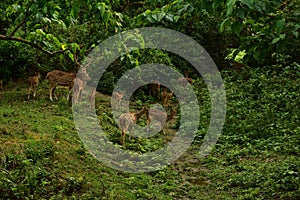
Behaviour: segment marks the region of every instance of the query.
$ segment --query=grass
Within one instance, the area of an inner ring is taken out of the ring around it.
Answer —
[[[40,86],[35,100],[26,101],[26,85],[12,83],[6,86],[4,95],[0,99],[0,171],[0,199],[205,199],[300,199],[299,170],[300,163],[299,158],[300,131],[299,124],[299,65],[295,65],[283,68],[250,69],[242,73],[233,71],[223,71],[228,103],[226,122],[221,136],[213,151],[209,156],[201,159],[197,157],[197,151],[206,132],[210,116],[209,95],[201,80],[196,80],[194,86],[201,104],[201,119],[198,133],[192,146],[179,160],[165,168],[149,173],[132,174],[119,171],[107,167],[93,157],[83,145],[74,127],[71,105],[63,98],[55,102],[49,102],[48,97],[47,83],[43,82]],[[119,143],[120,132],[112,118],[109,107],[110,97],[105,95],[99,95],[96,100],[98,118],[109,138],[117,147],[122,148]],[[159,149],[165,142],[162,134],[150,139],[137,139],[127,142],[127,149],[141,153]],[[177,122],[171,126],[175,128]],[[139,123],[144,124],[143,120]]]

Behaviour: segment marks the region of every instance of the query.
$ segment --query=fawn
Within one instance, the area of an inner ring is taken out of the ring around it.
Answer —
[[[79,77],[74,78],[70,86],[72,89],[73,87],[73,104],[75,104],[79,101],[81,100],[82,92],[85,87],[87,83],[87,81],[90,81],[91,79],[88,74],[87,75],[86,72],[82,73],[81,73]],[[94,95],[94,89],[91,94],[91,98],[95,98]],[[92,99],[89,100],[92,101]]]
[[[167,88],[164,88],[163,93],[162,91],[161,95],[163,106],[165,109],[166,109],[169,103],[169,102],[173,95],[173,92],[168,93],[167,90]]]
[[[28,95],[28,101],[30,98],[30,96],[33,91],[33,98],[35,98],[36,94],[36,90],[39,83],[40,75],[39,73],[35,74],[34,76],[30,76],[28,79],[29,88]]]
[[[158,126],[160,130],[162,129],[163,131],[164,136],[165,134],[163,127],[164,123],[170,121],[177,113],[177,111],[173,109],[169,115],[167,113],[157,109],[151,109],[150,108],[149,113],[147,116],[147,124],[148,128],[150,128],[149,126],[151,122],[154,122],[153,126]]]
[[[124,95],[122,92],[113,92],[112,97],[112,103],[114,107],[119,108],[121,105],[121,101]]]
[[[120,140],[121,143],[124,147],[125,145],[125,136],[127,131],[132,131],[134,126],[139,118],[141,118],[145,113],[147,117],[149,113],[149,112],[148,108],[144,107],[142,109],[136,112],[130,112],[121,114],[119,118],[119,126],[122,132],[122,134]]]
[[[160,99],[160,82],[158,81],[152,81],[155,83],[152,83],[148,84],[149,95],[153,97],[158,97],[156,98]]]
[[[185,87],[187,83],[193,84],[191,83],[193,83],[193,79],[188,77],[188,72],[186,72],[185,75],[185,77],[179,78],[177,81],[177,83],[183,87]]]

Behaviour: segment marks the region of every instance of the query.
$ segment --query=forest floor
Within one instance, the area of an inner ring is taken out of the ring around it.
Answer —
[[[72,112],[72,104],[62,97],[58,101],[50,102],[48,95],[48,85],[44,80],[39,87],[36,99],[27,100],[27,87],[25,83],[17,84],[13,82],[6,85],[4,93],[0,98],[0,199],[299,199],[300,195],[299,174],[299,145],[300,141],[299,130],[299,76],[294,77],[292,69],[288,74],[269,74],[263,71],[250,72],[250,79],[244,80],[244,78],[234,74],[225,80],[228,104],[227,115],[223,133],[211,154],[202,158],[197,155],[208,124],[205,117],[209,117],[209,107],[205,107],[202,116],[205,122],[203,126],[192,145],[176,162],[156,171],[144,173],[129,173],[116,170],[108,167],[93,157],[82,143],[75,128]],[[121,133],[112,117],[110,105],[111,96],[99,93],[96,98],[96,111],[101,125],[108,134],[108,138],[119,148],[123,148],[119,141]],[[172,139],[176,125],[172,121],[166,131],[166,135],[161,134],[151,140],[142,140],[136,139],[126,140],[126,149],[141,153],[158,149],[164,144]],[[68,92],[63,89],[59,89],[58,93],[62,96]],[[203,96],[198,98],[203,102],[209,102],[209,98],[202,100]],[[138,107],[142,106],[142,102],[132,103]],[[145,120],[140,120],[140,124],[145,125]],[[223,72],[226,77],[228,72]],[[279,98],[288,98],[283,100]]]

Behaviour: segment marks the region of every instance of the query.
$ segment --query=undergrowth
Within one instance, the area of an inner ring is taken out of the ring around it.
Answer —
[[[35,100],[26,101],[26,86],[21,84],[17,85],[12,84],[5,86],[5,92],[0,98],[0,170],[0,199],[296,199],[300,199],[299,170],[300,163],[299,158],[300,129],[299,127],[300,69],[299,65],[295,64],[287,67],[277,66],[267,67],[263,69],[248,69],[242,72],[238,71],[223,71],[222,75],[225,83],[227,100],[227,112],[225,125],[217,144],[211,154],[203,158],[199,157],[197,153],[208,128],[210,116],[210,97],[204,82],[200,79],[194,81],[194,86],[200,105],[201,119],[199,123],[199,129],[191,148],[179,160],[165,168],[149,173],[132,174],[118,171],[107,167],[93,157],[82,143],[74,127],[71,104],[63,98],[55,102],[49,102],[47,84],[43,81],[38,90],[38,94]],[[99,121],[107,136],[118,148],[122,148],[119,141],[120,132],[111,114],[109,96],[101,95],[96,98],[96,109]],[[135,138],[131,140],[126,139],[126,148],[132,151],[142,153],[159,149],[167,142],[165,136],[160,133],[155,137],[148,139]],[[143,102],[132,103],[131,109],[139,109]],[[179,126],[178,119],[173,121],[170,127],[175,129]],[[145,125],[145,121],[141,120],[139,125]]]

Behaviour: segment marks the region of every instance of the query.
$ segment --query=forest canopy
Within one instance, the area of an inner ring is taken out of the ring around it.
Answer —
[[[2,78],[8,80],[17,74],[23,74],[33,69],[46,72],[54,68],[69,70],[74,70],[74,54],[78,55],[81,59],[85,56],[98,44],[110,36],[120,32],[139,27],[162,27],[172,29],[188,35],[200,43],[212,57],[220,69],[231,67],[235,64],[249,65],[253,67],[283,63],[299,62],[299,53],[300,4],[299,0],[276,0],[272,1],[260,0],[203,0],[199,1],[191,0],[162,1],[154,0],[137,1],[121,0],[107,1],[89,0],[85,1],[77,0],[70,1],[60,0],[27,0],[23,1],[17,0],[13,1],[3,0],[0,6],[0,58],[2,65],[0,71]],[[141,62],[142,57],[127,55],[125,64],[134,65]]]

